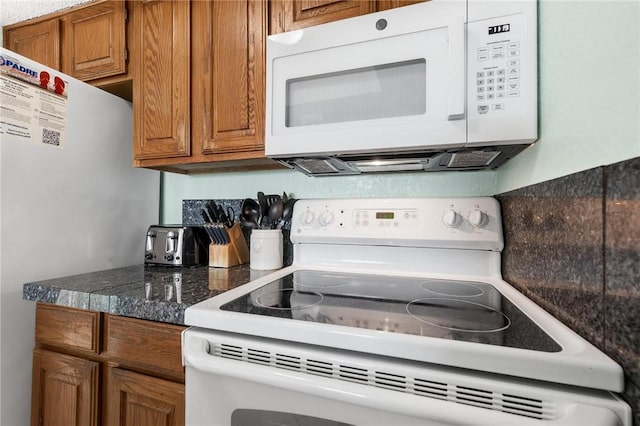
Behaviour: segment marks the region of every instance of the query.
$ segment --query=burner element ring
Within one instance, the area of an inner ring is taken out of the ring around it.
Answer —
[[[257,305],[265,308],[277,310],[284,310],[288,311],[308,308],[321,303],[324,298],[322,294],[314,292],[300,292],[290,289],[282,289],[280,290],[272,290],[263,292],[257,296],[254,302]]]
[[[481,288],[468,283],[458,282],[429,281],[420,284],[420,288],[430,293],[440,296],[444,296],[465,298],[478,297],[484,295],[485,291]]]
[[[483,304],[462,300],[447,298],[423,298],[409,302],[405,308],[408,314],[417,320],[436,327],[453,331],[476,333],[490,333],[506,330],[511,324],[511,320],[504,313]]]

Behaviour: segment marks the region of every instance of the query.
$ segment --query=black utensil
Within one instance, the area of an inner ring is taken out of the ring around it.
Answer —
[[[269,208],[274,204],[277,202],[282,200],[281,196],[277,194],[271,194],[266,196],[267,207]]]
[[[265,194],[261,191],[257,193],[259,207],[260,215],[258,223],[261,227],[265,225],[263,222],[264,222],[264,218],[267,217],[268,213],[268,206]]]
[[[232,227],[235,219],[235,213],[231,207],[224,208],[220,205],[213,203],[220,223],[224,224],[228,228]]]
[[[230,243],[230,239],[227,231],[227,227],[224,225],[220,224],[218,228],[218,230],[221,236],[223,245],[226,245]]]
[[[226,209],[227,223],[227,227],[230,228],[234,225],[236,218],[236,214],[234,209],[230,206],[229,205]]]
[[[244,217],[241,217],[240,219],[240,223],[244,229],[260,229],[259,225],[255,222],[246,220]]]
[[[254,229],[259,227],[260,215],[260,206],[254,199],[248,198],[243,201],[241,209],[240,218],[241,224],[245,227],[249,229]]]
[[[297,200],[290,197],[284,204],[282,215],[282,219],[278,225],[281,229],[282,228],[288,229],[290,226],[293,212],[293,208]]]
[[[204,209],[202,209],[200,213],[201,213],[201,216],[205,224],[211,223],[211,220],[206,210]]]
[[[297,200],[295,199],[289,198],[284,204],[283,210],[282,217],[285,222],[289,222],[291,220],[293,212],[293,208]]]
[[[211,222],[208,214],[205,209],[201,209],[201,215],[204,221],[204,228],[211,242],[212,243],[216,244],[217,242],[217,238],[211,227]]]
[[[283,210],[284,206],[282,201],[279,200],[270,205],[269,210],[269,217],[271,225],[271,229],[275,229],[277,225],[278,225],[282,218]]]

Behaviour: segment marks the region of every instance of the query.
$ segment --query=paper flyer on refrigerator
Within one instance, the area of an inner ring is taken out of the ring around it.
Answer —
[[[63,149],[66,137],[68,93],[68,84],[59,76],[44,70],[34,69],[29,65],[23,64],[18,60],[7,55],[0,55],[0,135],[5,134],[16,136],[28,142],[46,145]]]

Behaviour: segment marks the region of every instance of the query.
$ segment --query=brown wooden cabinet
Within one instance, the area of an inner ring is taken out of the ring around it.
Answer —
[[[4,27],[4,46],[13,51],[64,73],[102,88],[131,101],[131,77],[128,71],[128,17],[127,0],[99,0],[86,4],[82,4],[70,9]]]
[[[265,102],[265,72],[266,1],[225,1],[203,2],[193,2],[192,37],[193,42],[192,53],[193,65],[192,76],[192,137],[194,148],[199,154],[213,154],[254,151],[262,153],[264,136]]]
[[[185,327],[39,303],[36,309],[36,345],[33,358],[32,425],[123,426],[127,425],[144,426],[183,426],[185,422],[184,403],[184,370],[181,364],[181,333]]]
[[[60,19],[55,18],[22,24],[8,26],[4,28],[3,38],[5,47],[21,55],[29,58],[55,69],[60,69],[61,59],[60,32]]]
[[[107,393],[107,409],[105,426],[180,425],[185,425],[185,404],[184,385],[156,378],[117,368],[107,368],[107,375],[108,388]]]
[[[270,5],[270,34],[274,34],[298,29],[375,12],[404,6],[429,0],[271,0]]]
[[[386,10],[395,8],[423,2],[430,0],[376,0],[376,11]]]
[[[190,22],[190,2],[184,1],[158,1],[135,2],[133,6],[133,31],[132,40],[137,54],[133,59],[133,73],[134,87],[133,91],[134,113],[134,160],[183,157],[190,155],[190,42],[189,34]]]
[[[133,43],[138,54],[132,58],[134,73],[134,166],[185,173],[232,169],[243,169],[277,167],[276,163],[264,158],[265,39],[266,35],[267,2],[260,0],[216,1],[199,1],[193,2],[156,0],[134,3]]]
[[[45,350],[35,349],[33,357],[32,402],[32,426],[40,425],[59,426],[98,426],[98,389],[99,363],[76,357]]]
[[[272,0],[270,3],[271,11],[271,26],[270,33],[272,34],[289,31],[352,17],[374,12],[375,10],[375,0]]]
[[[64,25],[63,58],[62,70],[67,74],[84,81],[124,74],[127,72],[126,63],[127,50],[126,41],[126,19],[127,11],[124,1],[104,1],[69,12],[63,16],[62,20]]]

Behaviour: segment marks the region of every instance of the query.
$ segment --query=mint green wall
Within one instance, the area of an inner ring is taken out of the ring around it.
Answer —
[[[349,177],[311,178],[289,170],[188,176],[165,173],[163,177],[162,217],[165,223],[181,222],[181,203],[183,199],[255,197],[256,192],[277,193],[284,191],[299,198],[324,197],[355,197],[492,195],[594,167],[640,156],[640,1],[610,1],[540,0],[539,5],[540,137],[537,143],[495,171],[464,172],[411,173]]]
[[[539,92],[540,96],[539,141],[497,170],[495,194],[566,175],[579,171],[640,156],[640,1],[577,1],[544,0],[539,2]]]
[[[257,190],[267,193],[281,193],[285,191],[291,196],[298,198],[315,198],[366,197],[379,196],[383,197],[404,196],[473,195],[490,193],[495,185],[493,171],[451,173],[447,172],[423,173],[406,173],[390,175],[371,175],[352,177],[337,177],[313,178],[291,170],[185,176],[164,173],[162,185],[163,200],[162,205],[162,217],[164,223],[181,223],[181,199],[234,198],[256,197]]]

